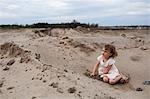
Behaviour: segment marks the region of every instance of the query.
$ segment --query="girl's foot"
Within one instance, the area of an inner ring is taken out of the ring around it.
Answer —
[[[128,74],[124,75],[126,74],[121,74],[122,77],[119,82],[122,84],[127,83],[129,82],[130,76]]]

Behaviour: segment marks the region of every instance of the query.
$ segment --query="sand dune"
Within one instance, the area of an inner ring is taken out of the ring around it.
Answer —
[[[128,99],[148,99],[150,96],[150,89],[148,84],[143,84],[144,81],[150,81],[150,66],[149,68],[150,60],[150,31],[146,30],[114,30],[116,31],[108,30],[98,30],[75,28],[77,29],[25,29],[13,30],[9,29],[5,30],[0,28],[0,99]],[[108,43],[115,45],[119,54],[119,55],[116,59],[116,65],[120,71],[124,72],[130,75],[131,78],[128,84],[124,84],[110,85],[98,80],[89,78],[84,75],[87,69],[92,69],[97,60],[96,59],[100,54],[103,45]],[[142,90],[137,91],[138,88]]]

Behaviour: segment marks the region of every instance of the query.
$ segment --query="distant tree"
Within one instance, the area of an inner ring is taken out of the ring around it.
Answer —
[[[78,24],[76,23],[80,23],[74,19],[71,23]]]

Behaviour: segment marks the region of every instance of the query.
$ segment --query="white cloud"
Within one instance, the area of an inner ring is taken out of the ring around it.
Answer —
[[[19,6],[17,5],[12,4],[10,5],[9,5],[5,8],[11,10],[19,9]]]
[[[19,18],[41,20],[47,20],[51,19],[59,21],[62,20],[71,21],[69,20],[76,19],[80,20],[87,19],[96,19],[115,17],[121,17],[119,18],[126,16],[150,16],[150,2],[147,0],[0,0],[0,24],[2,19],[3,20]]]
[[[1,10],[0,11],[0,18],[9,18],[14,17],[14,15],[17,17],[35,16],[40,16],[55,15],[59,15],[66,12],[64,11],[67,10],[69,6],[69,5],[62,0],[44,0],[46,1],[40,0],[23,0],[25,1],[14,0],[13,2],[10,0],[3,1],[5,0],[3,0],[0,4],[0,9],[3,9]],[[4,15],[2,14],[5,13]]]
[[[91,13],[93,16],[93,18],[100,17],[98,18],[108,17],[121,16],[125,16],[136,15],[134,16],[139,15],[148,15],[146,16],[150,15],[150,4],[142,2],[127,2],[121,3],[121,1],[119,5],[118,3],[113,5],[113,7],[109,5],[105,6],[104,7],[103,5],[104,9],[97,9],[94,11],[90,13],[89,12],[89,17]]]
[[[5,12],[1,13],[3,12],[0,12],[0,21],[2,17],[3,18],[10,18],[10,14],[11,16],[11,18],[16,18],[18,16],[16,14],[12,14]]]

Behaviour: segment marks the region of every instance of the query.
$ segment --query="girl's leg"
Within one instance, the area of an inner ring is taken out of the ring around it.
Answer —
[[[107,83],[109,82],[109,78],[106,76],[104,76],[103,79],[104,82]]]
[[[117,83],[122,77],[121,75],[118,75],[115,79],[111,79],[109,80],[109,84],[113,84],[112,85]]]

